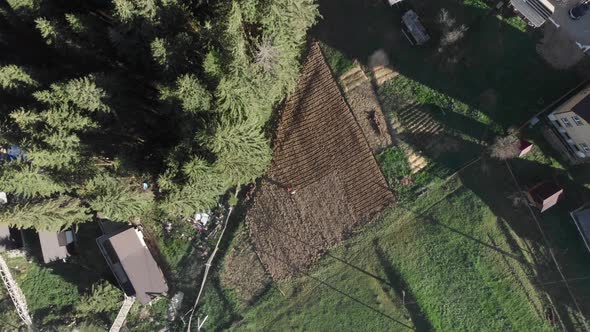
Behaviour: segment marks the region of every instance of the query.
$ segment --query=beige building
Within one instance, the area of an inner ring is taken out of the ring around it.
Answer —
[[[590,85],[583,89],[578,93],[569,99],[548,115],[548,118],[559,133],[570,155],[575,159],[586,162],[590,160]]]

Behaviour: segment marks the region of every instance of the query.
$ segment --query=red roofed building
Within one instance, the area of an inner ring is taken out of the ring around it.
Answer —
[[[546,181],[536,185],[527,192],[527,196],[532,205],[535,205],[542,213],[554,205],[562,198],[564,190],[558,185],[553,182]]]

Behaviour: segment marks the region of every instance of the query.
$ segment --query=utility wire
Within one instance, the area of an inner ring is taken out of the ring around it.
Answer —
[[[528,203],[527,207],[537,226],[542,236],[544,242],[549,251],[551,257],[562,279],[562,281],[565,285],[572,300],[577,310],[580,314],[584,314],[574,296],[569,284],[562,270],[560,265],[557,260],[551,247],[549,241],[538,220],[534,212]],[[521,195],[526,200],[522,188],[516,178],[508,161],[505,162],[513,180],[518,188]],[[590,331],[586,322],[586,319],[581,319],[586,331]]]

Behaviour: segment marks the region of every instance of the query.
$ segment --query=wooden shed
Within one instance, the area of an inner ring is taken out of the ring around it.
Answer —
[[[527,197],[530,203],[538,208],[541,212],[545,211],[556,204],[562,198],[564,190],[560,186],[553,182],[549,181],[545,181],[540,183],[536,185],[527,192]]]

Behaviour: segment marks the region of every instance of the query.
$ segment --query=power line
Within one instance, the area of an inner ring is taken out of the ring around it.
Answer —
[[[572,300],[578,312],[582,314],[583,312],[574,296],[572,291],[558,262],[555,256],[552,248],[545,233],[542,228],[541,225],[532,209],[528,203],[527,207],[537,226],[542,236],[544,242],[549,251],[551,257],[562,279],[562,281],[565,285]],[[519,190],[521,196],[526,199],[523,192],[522,188],[516,178],[508,161],[505,161],[507,167],[510,173],[512,178],[516,185]],[[582,322],[586,330],[586,331],[590,331],[586,322],[586,319],[582,319]]]

